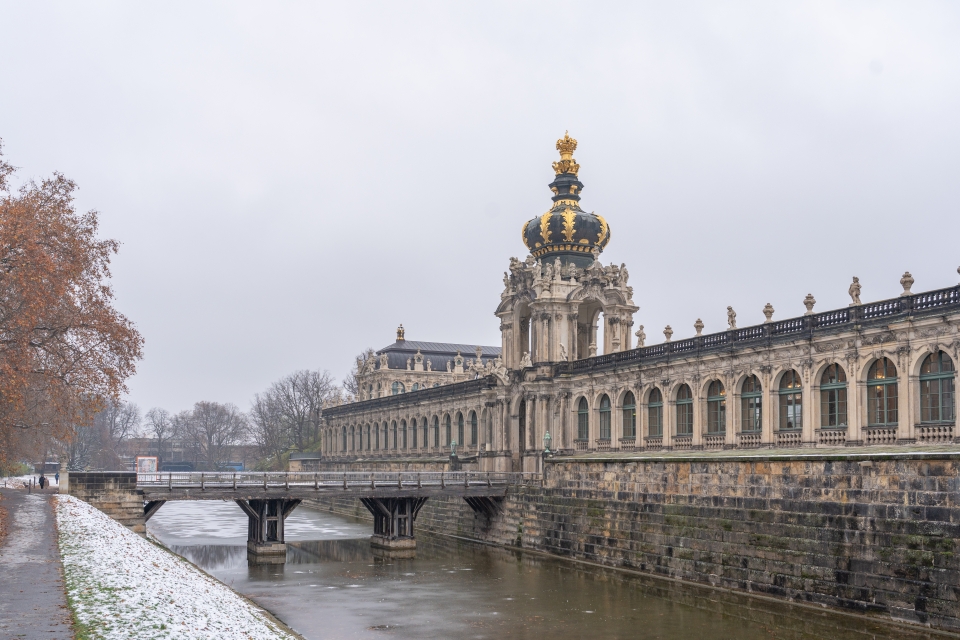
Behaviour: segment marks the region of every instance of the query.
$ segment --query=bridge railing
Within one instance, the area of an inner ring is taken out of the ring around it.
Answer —
[[[137,487],[159,489],[217,489],[221,490],[258,489],[339,489],[343,490],[393,488],[399,489],[496,486],[523,484],[540,484],[543,475],[534,473],[485,472],[473,471],[427,472],[410,471],[393,472],[173,472],[139,473],[137,477]]]

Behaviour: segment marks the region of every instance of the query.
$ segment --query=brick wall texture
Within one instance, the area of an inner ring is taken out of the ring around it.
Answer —
[[[960,457],[855,460],[833,459],[761,459],[710,461],[563,461],[547,464],[543,486],[516,487],[504,502],[502,513],[490,522],[457,498],[428,500],[417,520],[418,530],[457,535],[509,546],[520,546],[569,557],[723,587],[847,609],[954,630],[960,629]],[[368,519],[369,515],[358,500],[340,499],[314,502],[315,507]]]

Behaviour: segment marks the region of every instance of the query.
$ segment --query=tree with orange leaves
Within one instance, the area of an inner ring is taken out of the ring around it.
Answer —
[[[58,173],[38,183],[31,180],[13,192],[8,181],[14,170],[3,158],[0,146],[0,463],[28,452],[30,445],[51,439],[68,441],[73,425],[91,423],[94,413],[126,391],[125,382],[135,371],[136,362],[142,357],[143,340],[133,323],[113,307],[114,292],[109,284],[110,257],[118,251],[118,241],[98,238],[98,212],[78,213],[74,207],[75,183]]]

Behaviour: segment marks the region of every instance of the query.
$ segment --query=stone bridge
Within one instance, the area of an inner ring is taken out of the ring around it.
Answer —
[[[69,473],[66,491],[91,503],[135,530],[145,532],[145,523],[165,503],[172,500],[234,500],[248,516],[248,554],[254,561],[283,563],[286,552],[284,520],[306,498],[355,496],[369,510],[374,519],[373,546],[411,556],[415,551],[414,523],[421,508],[430,496],[460,496],[477,513],[489,519],[497,514],[510,486],[541,481],[538,474],[467,471],[423,472],[413,471],[353,471],[349,472],[324,472],[132,473],[115,472]]]

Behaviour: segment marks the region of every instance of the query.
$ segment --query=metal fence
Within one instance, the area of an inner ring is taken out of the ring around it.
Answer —
[[[267,472],[261,473],[239,472],[179,472],[141,473],[137,475],[137,487],[159,489],[216,489],[225,490],[254,489],[340,489],[376,489],[387,488],[410,489],[417,488],[488,487],[524,484],[539,484],[542,480],[541,474],[533,473],[482,472],[476,471],[426,472],[409,471],[397,472],[381,472]]]

